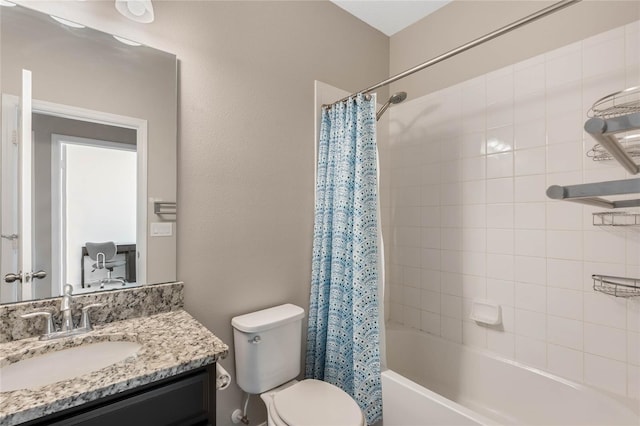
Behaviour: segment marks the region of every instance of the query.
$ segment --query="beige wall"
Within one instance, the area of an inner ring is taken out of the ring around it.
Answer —
[[[388,38],[327,1],[283,2],[154,1],[156,21],[148,25],[135,24],[120,16],[109,2],[83,2],[43,4],[41,8],[57,8],[58,14],[177,54],[179,61],[178,229],[178,279],[185,281],[186,310],[227,343],[232,344],[231,318],[235,315],[286,302],[308,307],[313,219],[314,80],[320,80],[353,92],[388,76]],[[218,425],[230,424],[230,413],[241,405],[241,392],[235,386],[218,394]],[[265,415],[255,400],[250,413],[252,425],[265,420]],[[233,354],[221,364],[233,373]]]
[[[640,1],[585,0],[579,3],[477,47],[393,84],[391,89],[407,91],[410,99],[415,98],[537,55],[636,20],[640,19]],[[556,2],[542,1],[511,1],[455,0],[453,2],[390,38],[390,72],[394,75],[406,70],[537,11]]]

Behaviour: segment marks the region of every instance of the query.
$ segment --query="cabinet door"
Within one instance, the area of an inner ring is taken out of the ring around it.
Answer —
[[[209,376],[205,370],[196,375],[167,384],[102,405],[69,416],[62,420],[45,423],[54,426],[69,426],[73,425],[94,426],[134,425],[139,426],[168,426],[205,425],[209,424],[208,418],[209,400]]]

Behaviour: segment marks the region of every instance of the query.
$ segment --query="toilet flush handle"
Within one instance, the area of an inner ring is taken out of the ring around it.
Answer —
[[[258,334],[251,339],[249,339],[249,343],[256,344],[262,343],[261,342],[261,338]]]

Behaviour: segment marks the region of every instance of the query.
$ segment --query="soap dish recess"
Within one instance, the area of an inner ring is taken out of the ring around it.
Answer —
[[[488,325],[500,325],[502,322],[501,309],[500,305],[488,300],[476,299],[472,301],[472,305],[470,318],[476,322]]]

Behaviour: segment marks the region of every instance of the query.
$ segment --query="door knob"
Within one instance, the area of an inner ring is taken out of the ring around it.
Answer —
[[[38,271],[32,274],[32,278],[37,279],[42,279],[46,278],[47,274],[45,271],[41,270]]]
[[[16,274],[12,273],[9,273],[4,276],[4,281],[7,283],[12,283],[16,281],[22,281],[22,273],[20,272]]]

